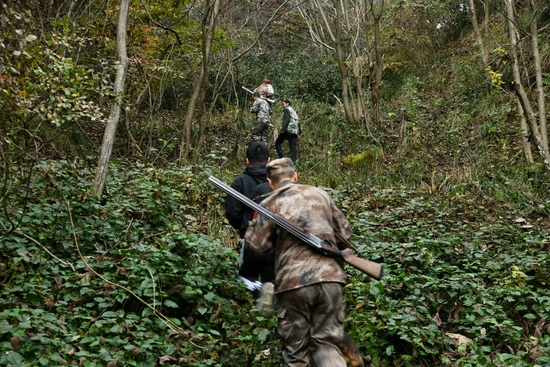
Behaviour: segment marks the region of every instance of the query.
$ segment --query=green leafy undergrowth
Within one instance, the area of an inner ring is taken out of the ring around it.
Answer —
[[[548,283],[550,264],[549,246],[550,238],[548,232],[526,225],[524,218],[492,212],[481,206],[475,198],[460,194],[443,196],[400,189],[369,190],[363,200],[354,204],[357,214],[353,215],[354,241],[365,257],[385,263],[386,274],[382,281],[368,281],[354,271],[346,292],[349,309],[347,314],[348,328],[365,353],[371,355],[376,366],[544,366],[550,363],[550,288]]]
[[[89,192],[94,171],[80,162],[47,161],[26,169],[10,171],[2,189],[0,272],[0,365],[21,366],[75,365],[84,366],[150,366],[158,364],[200,366],[280,366],[280,345],[275,333],[276,319],[258,316],[249,293],[235,280],[236,250],[228,246],[235,234],[223,221],[223,196],[205,180],[215,169],[205,165],[159,169],[138,164],[112,163],[106,193],[99,199]],[[478,198],[460,189],[445,194],[398,188],[375,189],[359,183],[327,190],[352,223],[355,244],[363,257],[385,263],[386,275],[381,281],[371,281],[351,268],[346,289],[346,327],[363,353],[372,356],[374,366],[548,366],[550,349],[549,235],[528,219],[506,211],[510,208],[483,208]],[[235,173],[217,170],[215,176],[228,183]],[[316,182],[312,175],[303,180]]]
[[[150,366],[164,363],[194,366],[251,365],[272,365],[278,346],[273,334],[274,321],[254,313],[250,294],[235,279],[236,251],[208,235],[210,208],[206,203],[219,199],[205,183],[204,171],[193,167],[159,170],[140,165],[112,164],[106,195],[99,199],[89,192],[94,171],[77,162],[52,161],[39,163],[30,171],[11,171],[9,185],[4,186],[4,208],[0,215],[1,228],[0,279],[2,286],[0,298],[0,365],[25,366],[77,365],[82,366]]]

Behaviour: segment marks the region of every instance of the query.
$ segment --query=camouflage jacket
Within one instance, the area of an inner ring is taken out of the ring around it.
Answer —
[[[281,133],[297,134],[301,134],[301,129],[298,116],[294,109],[290,106],[288,106],[283,109],[283,121],[281,129]]]
[[[345,284],[346,280],[343,264],[341,260],[325,255],[305,244],[259,214],[250,224],[245,235],[245,239],[252,250],[261,256],[275,255],[275,285],[277,293],[313,284],[325,282],[336,282]],[[273,213],[282,216],[297,226],[323,239],[327,239],[337,244],[334,231],[339,231],[345,238],[349,239],[351,235],[350,226],[344,215],[335,205],[333,201],[324,190],[313,186],[303,185],[294,185],[286,190],[265,199],[261,205]],[[344,249],[344,245],[338,244],[339,248]]]
[[[271,108],[268,102],[263,99],[259,98],[254,101],[253,105],[250,110],[251,113],[256,113],[257,117],[257,120],[261,121],[270,122]]]

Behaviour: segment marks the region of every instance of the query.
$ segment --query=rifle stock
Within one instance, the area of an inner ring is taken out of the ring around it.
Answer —
[[[377,280],[381,280],[383,276],[383,265],[375,262],[357,257],[354,253],[351,247],[349,247],[344,250],[340,250],[330,242],[325,240],[322,247],[325,253],[330,256],[342,258],[346,263],[367,275]],[[347,244],[351,245],[348,241]]]
[[[300,240],[326,255],[341,258],[352,267],[375,279],[380,280],[383,275],[383,265],[357,257],[351,250],[352,245],[345,239],[344,243],[350,247],[344,250],[340,250],[333,244],[299,228],[287,220],[271,212],[216,178],[210,175],[208,181],[225,192],[273,222]],[[338,240],[343,239],[342,235],[335,231]]]
[[[349,247],[348,249],[340,251],[341,255],[345,262],[359,270],[365,274],[377,280],[381,280],[383,276],[383,265],[375,262],[357,257],[352,251]]]

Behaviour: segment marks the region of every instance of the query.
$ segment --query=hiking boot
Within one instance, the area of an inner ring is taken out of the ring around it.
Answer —
[[[260,293],[260,296],[257,302],[257,308],[262,316],[269,316],[273,313],[273,308],[274,284],[270,282],[265,282],[262,286]]]

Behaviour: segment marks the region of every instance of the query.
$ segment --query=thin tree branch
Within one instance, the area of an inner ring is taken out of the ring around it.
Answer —
[[[43,245],[38,241],[30,236],[18,231],[13,232],[25,238],[26,238],[33,242],[39,246],[52,257],[62,264],[66,266],[68,266],[73,270],[71,271],[76,271],[74,266],[69,262],[61,259],[55,255],[50,251]]]
[[[158,22],[154,21],[149,11],[147,6],[143,0],[141,0],[141,2],[148,16],[150,21],[156,26],[164,30],[171,32],[176,38],[178,45],[182,46],[182,42],[178,34],[174,29],[164,26]]]
[[[279,15],[278,13],[280,9],[281,9],[291,0],[285,0],[275,11],[258,34],[256,38],[250,46],[243,51],[243,52],[232,59],[232,63],[236,62],[238,60],[251,50],[258,42],[261,37],[266,31],[271,24],[273,20],[275,20]]]

